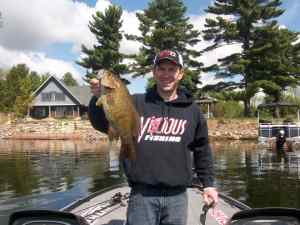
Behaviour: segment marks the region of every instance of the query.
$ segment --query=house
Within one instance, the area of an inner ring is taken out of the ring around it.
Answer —
[[[47,80],[43,82],[37,90],[32,94],[33,99],[29,109],[28,114],[33,118],[39,119],[49,117],[59,118],[68,117],[80,117],[86,114],[89,101],[92,95],[88,86],[84,86],[68,87],[57,78],[54,76],[50,76]]]

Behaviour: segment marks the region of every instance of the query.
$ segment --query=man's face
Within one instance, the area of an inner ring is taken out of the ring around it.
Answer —
[[[183,75],[183,70],[177,65],[167,60],[166,60],[155,66],[153,70],[153,75],[158,89],[163,92],[170,92],[174,91],[177,87],[178,82],[182,79]]]

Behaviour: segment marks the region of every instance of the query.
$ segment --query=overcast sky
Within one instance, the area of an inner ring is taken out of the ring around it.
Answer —
[[[135,13],[147,7],[148,1],[144,0],[80,0],[82,1],[68,0],[0,0],[0,11],[2,15],[2,28],[0,28],[0,68],[9,68],[14,65],[21,63],[27,64],[31,70],[41,73],[49,72],[60,78],[65,72],[71,72],[79,82],[86,71],[75,63],[81,56],[81,43],[91,47],[95,42],[95,38],[89,30],[87,25],[93,15],[97,10],[102,12],[111,4],[121,5],[123,9],[123,25],[122,30],[130,34],[139,34],[138,23]],[[210,16],[203,11],[214,1],[208,0],[186,0],[187,14],[190,18],[190,22],[198,29],[203,29],[205,18]],[[300,10],[300,0],[283,0],[283,8],[287,11],[279,19],[280,24],[289,28],[295,31],[300,31],[300,23],[298,17],[298,13]],[[215,62],[220,58],[233,51],[238,51],[239,46],[226,46],[226,47],[202,56],[200,60],[207,65]],[[121,44],[121,51],[125,53],[134,53],[138,51],[139,44],[131,41],[123,40]],[[131,93],[144,92],[145,80],[141,78],[132,81],[132,84],[129,86]],[[202,79],[202,83],[215,82],[214,77],[203,74]],[[202,41],[196,48],[200,49],[204,47],[206,43]]]

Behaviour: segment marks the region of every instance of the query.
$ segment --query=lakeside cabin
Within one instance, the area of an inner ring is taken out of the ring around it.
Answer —
[[[56,118],[68,118],[85,117],[87,113],[88,104],[91,97],[92,96],[90,90],[89,86],[77,86],[71,87],[67,86],[57,78],[54,76],[49,76],[48,79],[43,82],[32,95],[33,99],[31,104],[28,110],[28,116],[29,116],[35,119],[41,119],[49,117]]]

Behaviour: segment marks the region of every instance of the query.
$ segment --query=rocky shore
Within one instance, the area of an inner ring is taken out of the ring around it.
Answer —
[[[0,125],[0,139],[18,139],[22,140],[29,139],[50,139],[65,140],[69,139],[92,140],[106,140],[107,136],[104,134],[93,129],[88,120],[75,119],[73,120],[60,120],[52,119],[38,120],[28,119],[29,118],[18,121],[8,122]],[[257,125],[255,120],[221,119],[212,119],[208,121],[209,138],[218,140],[225,139],[234,140],[257,139]]]
[[[224,139],[231,140],[246,140],[257,139],[258,137],[258,133],[257,120],[255,119],[212,119],[208,120],[208,131],[210,139],[215,139],[220,140]]]
[[[87,140],[89,141],[94,140],[105,140],[107,139],[106,135],[102,133],[95,130],[90,124],[88,120],[75,119],[69,120],[59,120],[53,119],[35,120],[28,118],[17,121],[9,122],[0,125],[0,139],[11,139],[28,140],[32,139],[43,140],[49,140],[53,139],[58,140],[70,140],[74,139]]]

